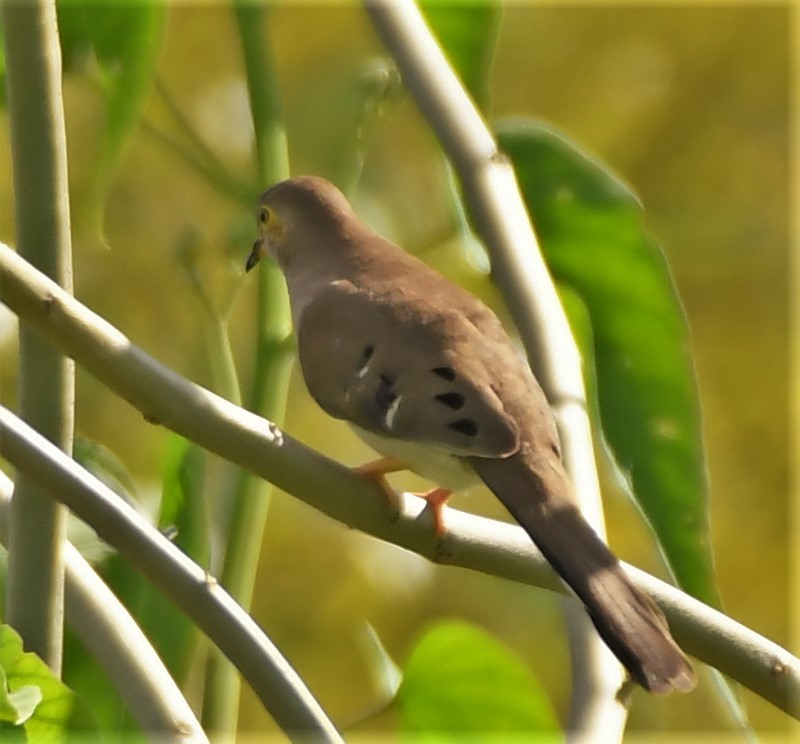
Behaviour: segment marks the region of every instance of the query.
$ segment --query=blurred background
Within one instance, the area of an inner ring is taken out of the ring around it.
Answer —
[[[787,279],[788,275],[788,9],[775,7],[556,8],[513,4],[504,11],[491,81],[492,119],[526,115],[549,121],[603,160],[640,194],[650,231],[663,245],[689,320],[702,404],[711,488],[712,533],[721,594],[729,615],[782,645],[790,645],[788,613]],[[426,627],[437,619],[455,617],[476,622],[512,648],[547,685],[562,720],[569,700],[568,656],[559,599],[549,593],[458,569],[442,568],[336,524],[280,491],[272,498],[253,612],[337,723],[356,720],[380,701],[368,623],[401,663]],[[212,386],[203,311],[179,259],[181,247],[193,241],[197,271],[214,298],[237,297],[230,320],[231,339],[243,386],[249,385],[256,317],[255,281],[242,271],[255,231],[252,215],[196,177],[152,131],[170,121],[162,96],[153,95],[113,182],[105,212],[105,243],[99,238],[87,210],[94,153],[103,118],[103,102],[85,76],[67,75],[65,93],[73,206],[76,295],[164,364],[201,384]],[[276,7],[269,27],[287,123],[292,173],[316,173],[349,185],[359,144],[354,139],[366,89],[379,71],[383,49],[359,5],[285,5]],[[358,209],[376,228],[447,271],[455,223],[441,151],[409,97],[402,89],[387,98],[369,133],[359,188],[353,194]],[[165,90],[233,173],[251,172],[252,132],[233,14],[226,6],[177,6],[172,9],[158,75]],[[144,497],[158,495],[167,436],[79,369],[77,427],[80,434],[103,444],[124,462]],[[637,691],[631,714],[630,734],[655,728],[724,732],[727,720],[706,679],[694,695],[655,699]],[[284,428],[292,435],[346,464],[361,464],[372,455],[344,426],[325,417],[308,397],[295,369]],[[610,486],[606,497],[610,542],[620,557],[664,577],[664,569],[635,509]],[[15,405],[15,323],[3,309],[0,315],[0,396],[4,405]],[[0,240],[14,241],[8,121],[4,114],[0,129]],[[753,695],[743,693],[752,721],[762,733],[785,731],[787,717]],[[274,727],[249,691],[244,691],[241,729],[257,733]],[[455,507],[506,519],[489,495],[476,490],[455,500]],[[400,477],[397,485],[410,488],[418,482]]]

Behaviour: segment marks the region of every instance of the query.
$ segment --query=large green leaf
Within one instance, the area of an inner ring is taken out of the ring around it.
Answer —
[[[60,0],[57,5],[60,37],[65,69],[77,68],[93,56],[97,66],[98,78],[106,98],[106,120],[97,163],[94,188],[90,205],[101,232],[102,214],[107,189],[128,139],[138,122],[154,77],[162,43],[166,8],[161,0]]]
[[[466,734],[526,733],[529,741],[531,733],[538,732],[549,740],[559,739],[558,724],[546,693],[521,660],[494,638],[477,627],[458,621],[447,621],[436,626],[426,633],[413,650],[403,672],[403,676],[396,697],[402,727],[405,732],[414,734],[414,740],[448,739],[462,741]]]
[[[59,680],[39,657],[32,653],[23,651],[21,637],[9,626],[3,624],[0,628],[0,740],[11,736],[9,727],[23,727],[29,742],[58,742],[64,740],[76,701],[74,693]]]
[[[428,23],[465,86],[481,110],[487,111],[490,103],[489,88],[490,70],[497,39],[501,11],[498,3],[485,0],[478,2],[461,2],[455,3],[450,0],[425,0],[419,4]]]
[[[501,148],[511,157],[553,276],[578,294],[591,315],[599,405],[603,433],[641,508],[654,529],[667,560],[681,586],[695,596],[714,605],[718,603],[709,538],[707,483],[698,398],[686,321],[663,254],[644,230],[642,208],[635,195],[610,171],[548,127],[527,120],[502,124],[497,131]]]

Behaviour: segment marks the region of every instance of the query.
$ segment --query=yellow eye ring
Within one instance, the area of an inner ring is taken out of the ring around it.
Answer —
[[[271,215],[269,208],[263,207],[260,211],[259,218],[260,222],[265,225],[269,223]]]

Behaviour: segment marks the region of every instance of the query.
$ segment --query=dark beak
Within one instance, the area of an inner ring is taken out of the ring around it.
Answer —
[[[254,243],[245,265],[246,272],[248,272],[256,266],[260,260],[262,252],[262,238],[258,238]]]

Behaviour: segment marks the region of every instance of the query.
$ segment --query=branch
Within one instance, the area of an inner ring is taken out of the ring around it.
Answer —
[[[148,421],[161,423],[211,451],[254,472],[336,520],[417,553],[437,563],[455,565],[565,593],[563,585],[521,528],[449,509],[446,514],[447,534],[437,539],[421,499],[404,494],[399,515],[395,515],[378,487],[279,431],[273,424],[224,400],[162,366],[118,331],[0,243],[0,300],[112,390],[141,411]],[[715,610],[648,574],[625,566],[634,582],[653,597],[665,612],[676,639],[687,652],[738,681],[794,717],[800,718],[800,661],[785,650]],[[105,535],[109,526],[108,508],[86,499],[81,517]],[[0,453],[8,448],[5,438],[0,435]],[[190,613],[200,625],[207,618]],[[177,558],[183,565],[187,559],[180,553]],[[109,541],[119,548],[113,535]]]
[[[67,621],[104,670],[119,692],[139,726],[150,735],[158,735],[160,741],[182,744],[209,744],[207,739],[191,709],[161,660],[128,611],[72,544],[65,543],[65,609]],[[7,545],[8,520],[13,483],[0,470],[0,539]]]
[[[59,499],[94,528],[99,536],[117,549],[119,553],[158,587],[202,629],[240,670],[280,727],[290,735],[312,735],[324,742],[342,742],[341,737],[296,673],[254,621],[215,580],[151,525],[134,509],[96,478],[6,409],[0,406],[0,454]]]
[[[579,508],[598,534],[605,540],[605,527],[580,356],[523,201],[512,166],[500,152],[489,129],[449,63],[413,0],[365,0],[365,5],[378,32],[397,63],[402,76],[458,174],[473,218],[491,257],[493,274],[501,287],[532,366],[555,415],[563,447],[565,464]],[[594,739],[602,732],[603,741],[621,740],[628,711],[616,695],[625,678],[623,668],[597,634],[582,606],[572,602],[565,605],[572,660],[573,691],[568,727],[571,741]]]
[[[61,89],[61,58],[54,0],[6,1],[2,5],[11,138],[17,240],[21,254],[71,292],[72,276],[66,141]],[[64,566],[62,548],[66,535],[66,511],[26,477],[18,479],[11,508],[7,600],[7,619],[20,633],[27,649],[37,653],[58,676],[62,664]],[[71,451],[74,416],[74,365],[29,329],[19,329],[19,409],[22,416],[66,451]]]

